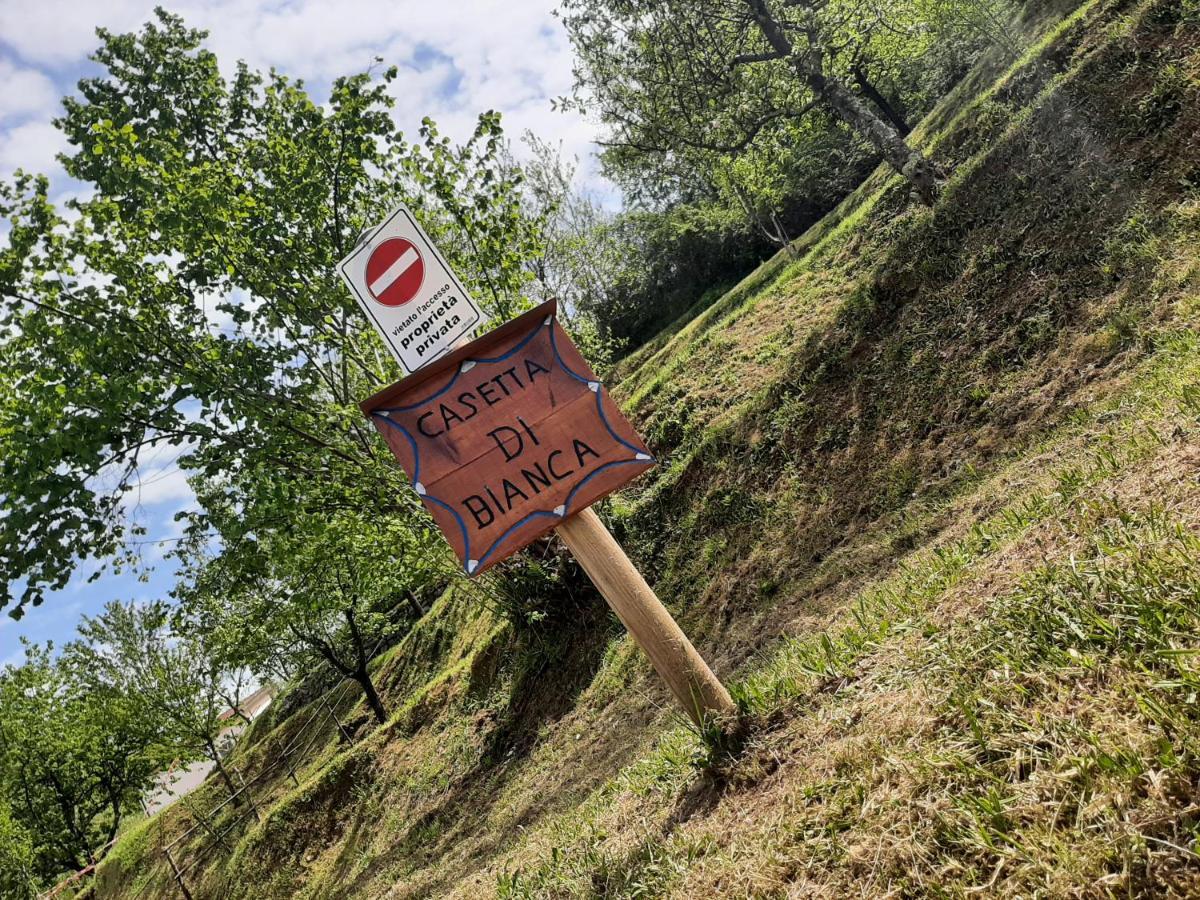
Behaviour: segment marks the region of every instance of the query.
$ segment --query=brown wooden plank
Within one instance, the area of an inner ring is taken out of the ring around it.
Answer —
[[[480,574],[653,465],[648,450],[556,320],[554,300],[485,335],[361,404],[412,480],[425,505],[470,575]]]

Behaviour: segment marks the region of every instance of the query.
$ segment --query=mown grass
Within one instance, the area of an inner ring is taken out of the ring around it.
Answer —
[[[930,703],[939,723],[899,766],[921,776],[908,810],[892,809],[899,822],[917,808],[924,831],[907,834],[904,850],[926,870],[876,871],[880,887],[936,893],[986,887],[1002,897],[1023,889],[1069,893],[1095,882],[1109,887],[1196,883],[1195,818],[1184,804],[1171,828],[1144,835],[1119,816],[1108,816],[1112,803],[1146,800],[1145,773],[1179,789],[1200,774],[1194,750],[1200,626],[1200,540],[1195,519],[1181,524],[1154,500],[1126,501],[1110,493],[1114,484],[1200,437],[1200,342],[1190,330],[1166,339],[1161,354],[1129,389],[1065,428],[1037,454],[1059,458],[1058,465],[1039,474],[1040,489],[1014,491],[1009,503],[954,542],[912,554],[896,574],[856,597],[840,628],[784,642],[732,687],[741,705],[766,728],[754,753],[722,774],[729,805],[737,807],[739,791],[760,781],[765,759],[781,769],[779,722],[790,722],[788,733],[849,713],[861,700],[854,683],[869,677],[877,690],[914,692]],[[632,795],[644,809],[670,809],[706,776],[696,770],[705,753],[695,733],[682,725],[663,737],[656,752],[628,769],[580,810],[548,830],[554,842],[536,866],[512,868],[497,875],[497,891],[504,897],[665,895],[696,867],[735,873],[748,862],[728,853],[728,835],[661,826],[661,814],[617,832],[610,819]],[[780,845],[759,847],[754,863],[799,850],[812,868],[844,866],[847,852],[839,833],[862,827],[852,811],[863,803],[862,790],[892,748],[874,745],[838,765],[836,778],[806,778],[803,759],[791,764],[802,793],[821,800],[815,833],[799,828],[771,836]],[[955,589],[970,591],[1014,544],[1044,541],[1037,529],[1048,524],[1071,535],[1070,543],[1044,544],[1045,558],[1014,587],[966,615],[941,610]],[[1046,686],[1102,674],[1105,681],[1093,688],[1096,707],[1123,699],[1137,726],[1081,728],[1071,710],[1029,710],[1042,700],[1061,696]],[[1047,817],[1016,816],[1017,794],[1039,785],[1039,767],[1052,761],[1076,792],[1038,801]],[[1098,814],[1090,821],[1054,817],[1070,803]],[[1170,825],[1171,797],[1155,795],[1162,802],[1156,825]],[[1052,731],[1073,736],[1069,745],[1038,737]],[[1089,836],[1103,824],[1113,830],[1112,840]],[[1117,736],[1135,745],[1114,749]],[[993,480],[1013,483],[1008,470]]]
[[[618,392],[666,464],[610,506],[612,526],[732,688],[755,730],[743,755],[731,760],[663,709],[664,697],[636,648],[606,621],[522,637],[446,598],[377,671],[397,699],[393,721],[347,752],[329,735],[295,789],[277,784],[266,820],[207,873],[200,896],[581,896],[906,895],[1132,893],[1193,887],[1192,749],[1170,756],[1177,730],[1191,726],[1194,624],[1181,612],[1195,579],[1188,567],[1200,374],[1197,340],[1200,200],[1191,177],[1195,47],[1176,29],[1187,2],[1088,2],[1065,24],[1037,24],[1039,43],[982,97],[954,96],[922,131],[957,170],[937,211],[913,209],[896,179],[882,171],[802,241],[800,261],[771,261],[723,298],[626,361]],[[148,853],[121,868],[156,897],[173,892]],[[1091,643],[1062,639],[1059,628],[1079,628]],[[247,759],[270,756],[265,734]],[[1147,586],[1166,585],[1162,606]]]
[[[1169,888],[1191,892],[1200,882],[1196,841],[1200,819],[1191,807],[1192,784],[1200,770],[1197,737],[1200,637],[1200,536],[1153,503],[1138,509],[1104,498],[1083,505],[1077,514],[1093,520],[1083,544],[1068,560],[1049,560],[1024,578],[1019,588],[1000,597],[982,621],[946,630],[931,640],[924,655],[928,676],[945,695],[941,765],[954,772],[952,784],[943,776],[941,789],[956,796],[954,804],[938,821],[944,858],[965,859],[978,883],[993,872],[1007,884],[1039,885],[1059,890],[1091,884],[1138,893]],[[1074,716],[1047,715],[1065,696],[1086,692],[1093,707],[1102,696],[1106,709],[1079,710]]]

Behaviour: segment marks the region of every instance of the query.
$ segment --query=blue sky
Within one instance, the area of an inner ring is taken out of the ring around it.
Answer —
[[[8,178],[17,167],[49,174],[56,199],[63,200],[82,188],[65,177],[54,156],[66,146],[52,124],[62,96],[73,92],[76,81],[96,68],[86,58],[96,45],[95,27],[129,32],[148,20],[157,1],[210,33],[209,44],[228,72],[239,58],[258,68],[272,67],[305,80],[318,100],[334,76],[367,69],[376,55],[402,69],[394,86],[397,123],[414,134],[423,115],[433,116],[443,132],[459,139],[467,137],[479,111],[501,110],[508,133],[515,138],[527,129],[562,145],[565,155],[577,157],[589,186],[602,188],[594,173],[594,126],[580,117],[551,110],[551,99],[567,92],[571,84],[571,50],[559,23],[551,15],[554,0],[519,2],[469,0],[441,3],[413,0],[326,2],[313,0],[190,0],[178,4],[155,0],[0,0],[0,178]],[[19,637],[60,644],[72,638],[80,616],[95,613],[110,599],[148,599],[165,594],[172,584],[171,568],[161,558],[177,533],[172,516],[192,502],[191,492],[169,455],[149,461],[130,512],[150,528],[149,543],[141,545],[145,571],[106,576],[88,585],[84,568],[65,589],[17,622],[0,613],[0,666],[20,659]]]

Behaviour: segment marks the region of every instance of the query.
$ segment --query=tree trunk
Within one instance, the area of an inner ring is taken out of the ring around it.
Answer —
[[[235,716],[240,719],[248,728],[252,723],[250,719],[240,708],[240,696],[230,697],[226,692],[221,692],[220,696],[228,706]]]
[[[416,620],[419,621],[427,612],[413,591],[409,590],[406,591],[406,595],[411,605],[416,612]]]
[[[219,754],[216,749],[215,745],[210,741],[207,745],[209,750],[210,756],[219,775],[226,787],[235,805],[240,806],[242,801],[237,795],[238,791],[231,778],[221,762]]]
[[[377,692],[369,675],[365,669],[360,669],[351,676],[361,687],[368,703],[379,724],[384,724],[387,719],[386,710]]]
[[[816,73],[806,73],[807,80],[813,90],[852,128],[881,152],[887,162],[910,182],[922,201],[930,207],[935,203],[939,190],[936,171],[933,165],[921,152],[910,147],[895,128],[870,110],[862,100],[838,80]]]
[[[350,676],[359,683],[366,697],[369,706],[380,724],[385,724],[387,717],[386,711],[377,693],[368,673],[367,668],[369,657],[365,642],[359,629],[355,613],[355,606],[353,605],[344,611],[350,633],[354,641],[358,661],[356,667]]]
[[[116,836],[122,821],[122,816],[121,799],[119,795],[114,796],[113,792],[109,789],[110,803],[110,807],[112,811],[112,819],[105,843],[105,847],[108,848]],[[104,855],[108,855],[106,849]]]
[[[911,132],[911,127],[904,118],[887,99],[870,81],[861,65],[855,65],[852,70],[856,83],[862,94],[870,100],[896,128],[901,137],[907,137]]]
[[[790,257],[794,258],[795,254],[785,230],[773,210],[767,213],[772,224],[773,230],[766,224],[742,189],[735,183],[731,183],[731,189],[742,207],[747,218],[763,235],[766,239],[778,245],[787,252]]]
[[[790,259],[798,259],[798,253],[786,229],[776,213],[772,212],[771,217],[774,227],[777,241]]]
[[[745,0],[750,12],[776,57],[789,59],[798,77],[847,124],[879,150],[890,165],[908,180],[926,205],[932,206],[936,200],[939,188],[934,166],[924,155],[909,146],[893,126],[871,111],[855,93],[837,79],[826,76],[822,70],[820,38],[814,31],[809,34],[810,52],[798,54],[785,28],[773,15],[765,0]]]

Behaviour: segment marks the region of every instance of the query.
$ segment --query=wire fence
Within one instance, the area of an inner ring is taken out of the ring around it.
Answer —
[[[48,890],[37,895],[38,900],[51,900],[59,895],[69,887],[94,872],[98,864],[98,860],[93,862],[60,881]],[[111,847],[116,841],[118,837],[114,837],[93,852],[93,857],[99,857]]]
[[[248,780],[237,770],[239,787],[207,813],[193,811],[196,823],[161,849],[184,900],[194,900],[184,877],[202,862],[211,860],[222,847],[229,852],[233,847],[225,840],[229,834],[252,817],[261,822],[261,814],[251,789],[284,771],[297,787],[301,783],[293,759],[304,760],[320,735],[320,730],[313,727],[322,717],[322,712],[333,722],[340,740],[352,744],[354,739],[336,713],[336,708],[346,697],[346,690],[357,683],[349,677],[345,675],[337,684],[314,703],[305,722],[259,771]],[[210,839],[189,853],[190,859],[181,868],[171,851],[199,829],[204,830]],[[215,825],[216,816],[229,804],[239,805],[239,800],[245,800],[245,808],[219,830]],[[383,642],[381,638],[369,656],[373,660]]]
[[[221,849],[231,853],[233,845],[228,839],[231,833],[252,818],[261,822],[261,812],[252,789],[285,772],[297,788],[300,783],[296,761],[304,760],[321,735],[320,729],[313,727],[324,717],[332,721],[339,740],[351,745],[355,740],[335,711],[346,698],[346,691],[357,684],[350,676],[343,676],[333,687],[314,701],[305,721],[285,743],[275,748],[272,757],[248,780],[240,770],[235,770],[239,783],[237,789],[206,813],[189,805],[179,798],[195,821],[191,826],[168,843],[162,844],[162,828],[160,819],[158,852],[162,853],[182,896],[187,900],[193,899],[186,877],[202,863],[212,860]],[[97,862],[69,876],[37,899],[50,900],[95,871]],[[201,829],[207,837],[196,846],[189,847],[187,862],[181,866],[178,857],[181,843]],[[217,823],[217,816],[230,805],[240,806],[242,800],[246,805],[228,821]],[[138,900],[150,886],[152,879],[147,879],[128,899]],[[381,637],[367,658],[374,660],[384,641]],[[107,850],[118,839],[114,838],[99,851]]]

